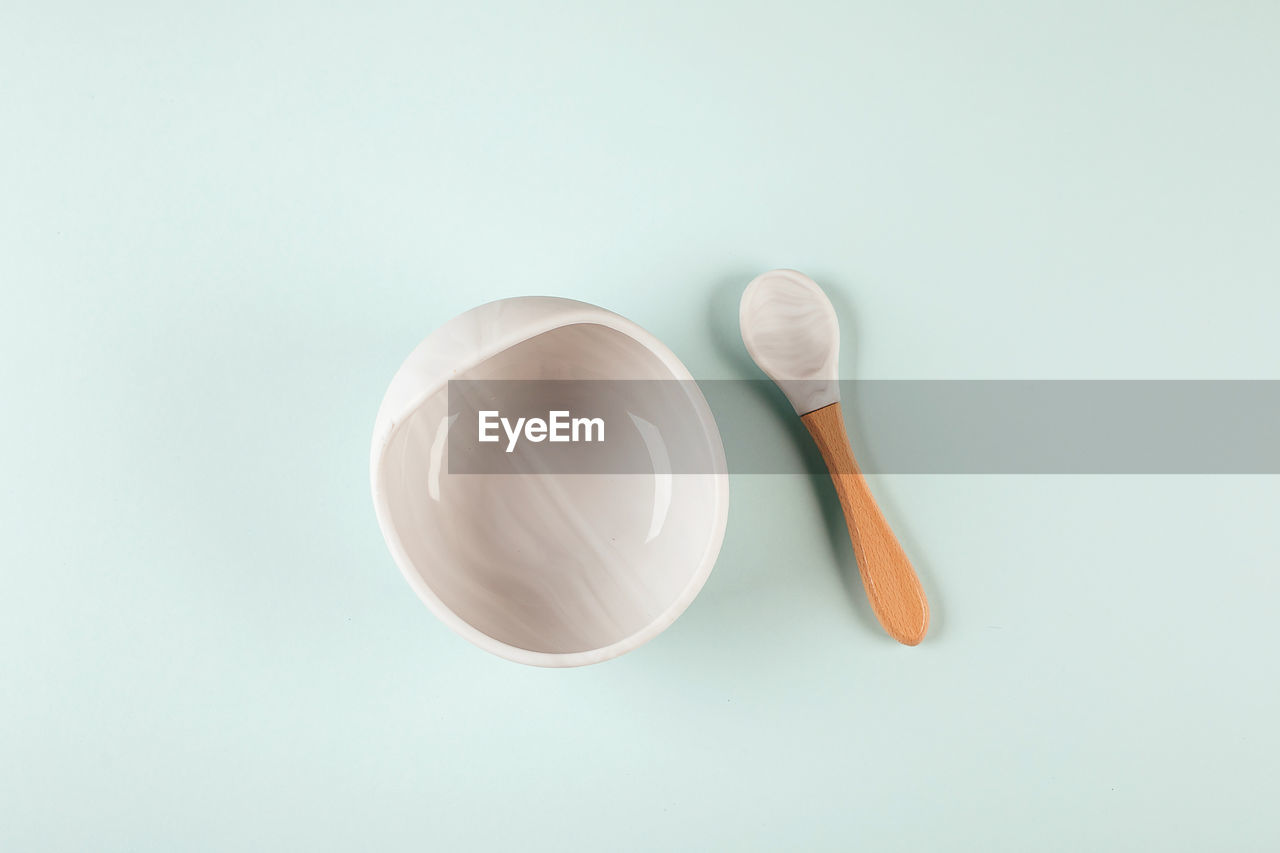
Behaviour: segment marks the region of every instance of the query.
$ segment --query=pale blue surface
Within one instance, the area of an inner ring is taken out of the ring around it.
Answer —
[[[367,439],[385,382],[420,337],[456,312],[496,297],[545,292],[602,303],[653,330],[702,378],[741,375],[740,350],[723,328],[738,291],[755,272],[785,264],[810,272],[846,307],[846,376],[936,378],[1278,378],[1280,174],[1280,11],[1273,4],[699,4],[59,3],[8,3],[0,14],[0,474],[0,850],[778,850],[1277,849],[1279,477],[881,477],[875,485],[918,564],[936,610],[933,632],[920,649],[901,649],[878,633],[860,592],[847,596],[848,543],[828,526],[830,491],[801,477],[736,477],[726,546],[702,597],[651,645],[612,663],[570,672],[527,669],[483,654],[435,622],[401,579],[378,535],[367,491]]]

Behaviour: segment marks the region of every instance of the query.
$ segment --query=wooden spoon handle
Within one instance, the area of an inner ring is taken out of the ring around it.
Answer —
[[[876,616],[888,634],[903,644],[914,646],[921,642],[928,628],[929,606],[919,580],[899,542],[881,513],[857,464],[850,446],[839,402],[800,416],[818,446],[828,469],[843,509],[859,571]]]

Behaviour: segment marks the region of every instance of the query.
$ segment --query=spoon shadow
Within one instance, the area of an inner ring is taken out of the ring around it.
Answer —
[[[940,638],[944,632],[945,619],[938,584],[929,564],[919,558],[924,552],[892,495],[882,488],[877,488],[872,474],[869,480],[874,498],[908,556],[923,586],[930,610],[929,626],[925,641]],[[860,340],[855,315],[838,284],[829,287],[824,283],[823,288],[836,311],[841,330],[841,376],[855,376],[856,348]],[[861,438],[867,434],[859,403],[857,382],[845,380],[841,382],[842,409],[855,459],[873,461],[874,455]],[[862,587],[850,546],[846,549],[837,548],[845,571],[846,583],[855,602],[871,614],[872,621],[878,625]],[[828,501],[826,516],[834,539],[848,539],[843,513],[837,501]],[[826,490],[834,497],[834,488],[828,481]],[[816,279],[826,282],[839,281],[838,277]],[[864,466],[864,470],[876,470],[873,464]]]
[[[929,606],[929,626],[924,642],[941,638],[945,631],[945,607],[941,606],[942,597],[936,577],[929,563],[919,558],[925,552],[907,520],[908,514],[901,511],[892,493],[883,487],[877,487],[877,475],[866,475],[874,498],[910,560],[924,590]],[[854,405],[842,404],[850,434],[851,445],[858,459],[871,457],[859,439],[861,422],[856,413],[856,395]]]

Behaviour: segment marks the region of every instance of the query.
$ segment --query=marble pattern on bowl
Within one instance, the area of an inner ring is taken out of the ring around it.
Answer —
[[[684,611],[703,586],[719,551],[727,519],[728,479],[720,436],[708,406],[682,363],[656,338],[632,322],[594,305],[551,297],[520,297],[482,305],[451,320],[416,347],[393,378],[376,418],[371,457],[373,496],[380,528],[401,572],[428,607],[454,631],[486,650],[518,662],[544,666],[576,666],[614,658],[652,639]],[[593,474],[532,473],[516,475],[450,474],[444,461],[450,413],[446,382],[457,379],[624,379],[679,380],[685,396],[684,427],[639,419],[647,428],[703,456],[707,473]]]

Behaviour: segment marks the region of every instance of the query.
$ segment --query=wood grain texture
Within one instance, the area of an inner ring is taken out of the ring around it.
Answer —
[[[887,633],[903,644],[915,646],[920,643],[927,631],[929,620],[928,602],[915,571],[876,503],[854,457],[848,438],[839,402],[802,415],[802,420],[815,441],[824,459],[843,509],[859,571],[876,616]]]

